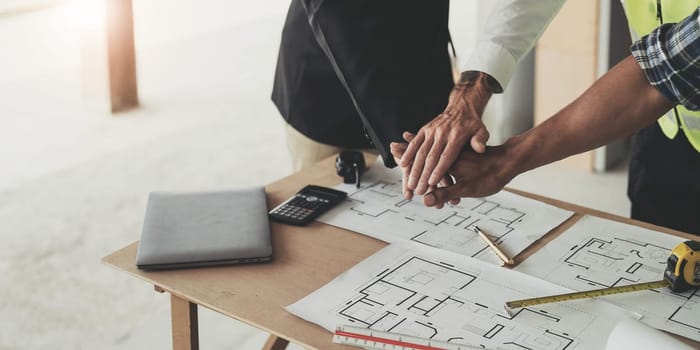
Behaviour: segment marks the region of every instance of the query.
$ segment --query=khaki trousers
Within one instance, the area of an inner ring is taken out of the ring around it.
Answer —
[[[342,148],[325,144],[312,140],[295,129],[287,123],[286,128],[286,139],[288,148],[292,162],[293,170],[298,171],[308,167],[319,161],[328,157],[334,154],[340,153],[344,149]],[[356,151],[368,152],[377,154],[375,149],[360,149]]]

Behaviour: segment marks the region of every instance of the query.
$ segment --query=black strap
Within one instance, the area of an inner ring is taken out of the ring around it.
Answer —
[[[457,57],[455,47],[454,47],[450,32],[448,29],[447,33],[448,37],[448,43],[451,49],[453,58],[455,58]]]
[[[389,151],[381,141],[372,127],[359,105],[354,95],[347,82],[344,74],[337,62],[330,48],[317,18],[316,14],[323,2],[323,0],[316,2],[316,5],[312,0],[307,6],[307,1],[301,1],[307,13],[310,26],[316,40],[319,45],[328,58],[332,67],[341,83],[348,94],[364,126],[367,135],[378,151],[381,156],[386,167],[392,168],[397,165]]]

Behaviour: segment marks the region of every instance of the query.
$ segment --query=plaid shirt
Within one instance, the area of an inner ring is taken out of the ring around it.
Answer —
[[[700,38],[699,7],[688,17],[676,24],[664,24],[633,44],[631,48],[632,54],[642,69],[648,81],[654,86],[666,97],[671,101],[684,106],[690,110],[700,110]]]

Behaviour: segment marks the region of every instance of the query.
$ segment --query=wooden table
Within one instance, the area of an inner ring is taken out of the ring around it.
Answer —
[[[332,343],[331,333],[317,325],[305,321],[285,311],[284,307],[295,302],[324,285],[365,258],[386,246],[384,242],[343,229],[317,222],[304,227],[297,227],[271,222],[271,230],[273,246],[273,262],[264,264],[151,272],[138,270],[135,265],[138,241],[133,243],[103,258],[106,264],[153,284],[156,290],[171,293],[173,349],[198,349],[197,304],[253,326],[272,334],[262,349],[275,350],[284,349],[290,340],[311,349],[358,349]],[[338,184],[341,180],[335,173],[333,156],[310,168],[275,182],[266,186],[268,208],[274,207],[307,184],[330,186]],[[560,201],[515,190],[509,191],[576,212],[573,216],[515,258],[516,264],[526,258],[587,214],[632,224],[689,238],[697,238],[691,235]]]

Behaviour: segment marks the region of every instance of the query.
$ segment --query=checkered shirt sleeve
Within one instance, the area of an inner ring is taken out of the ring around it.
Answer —
[[[666,97],[677,104],[681,104],[690,110],[700,110],[700,25],[698,16],[700,11],[700,7],[688,17],[676,24],[664,24],[633,44],[631,48],[632,54],[642,69],[648,81],[654,86]]]

